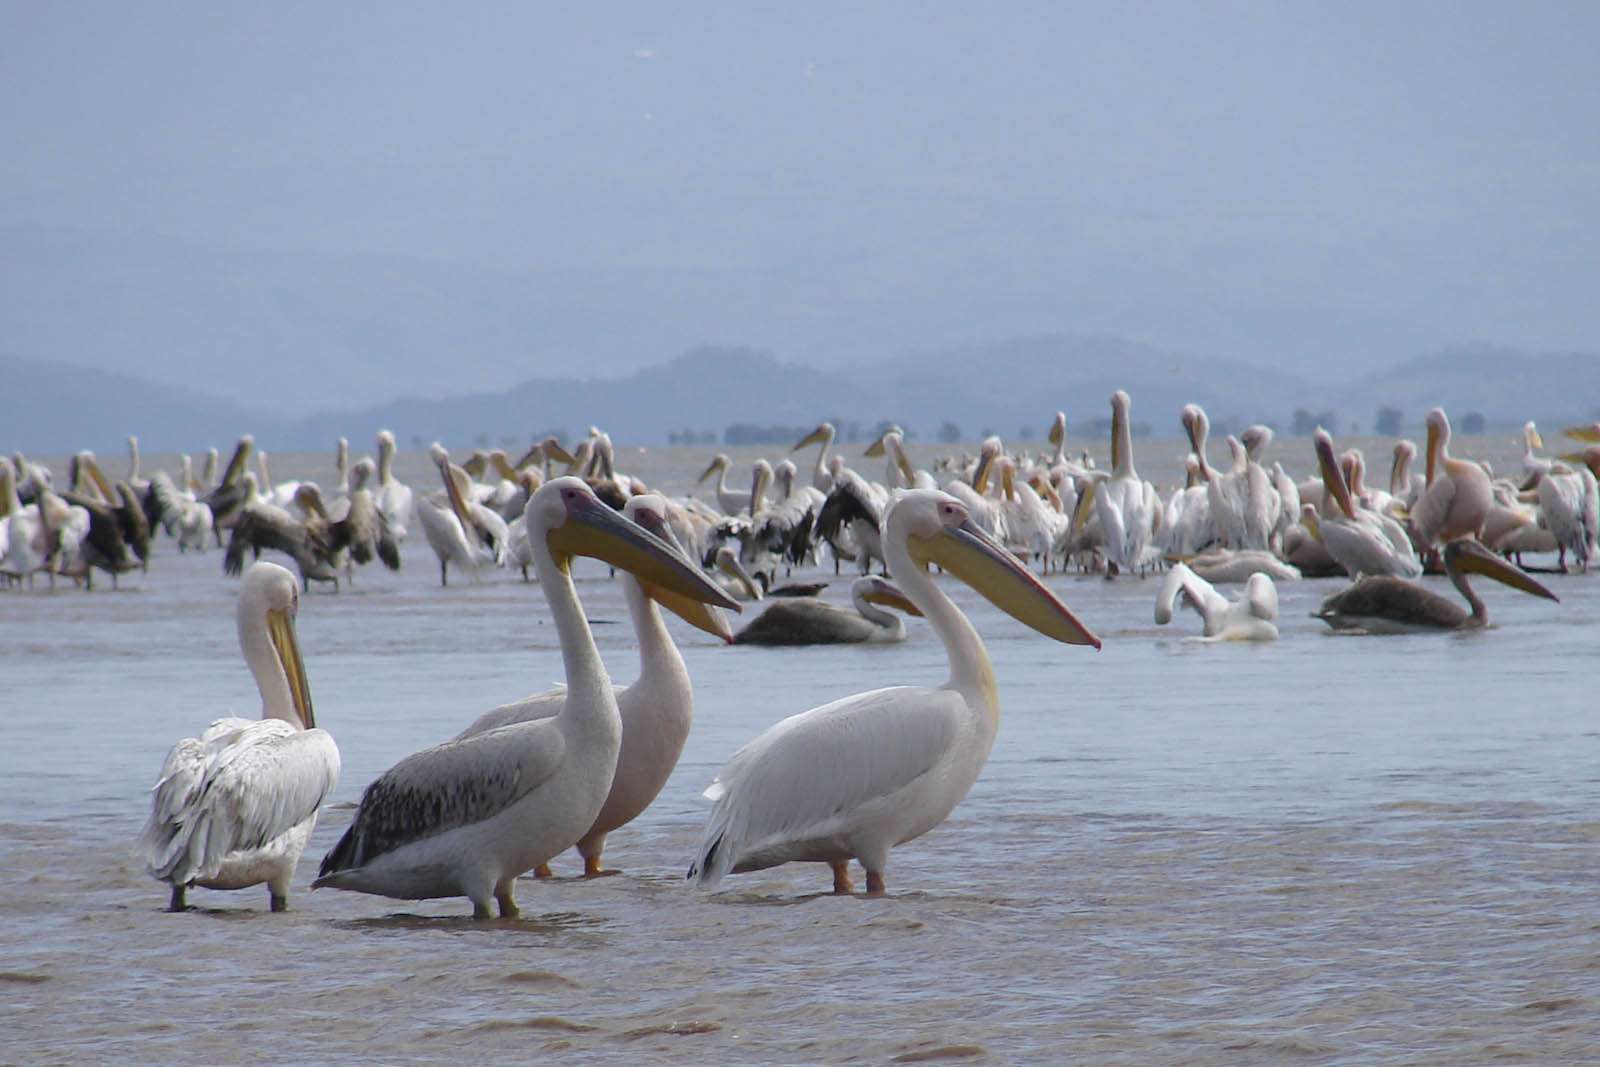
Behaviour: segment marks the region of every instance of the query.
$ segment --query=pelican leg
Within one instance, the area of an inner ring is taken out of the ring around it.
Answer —
[[[886,886],[883,872],[868,870],[867,875],[867,895],[871,897],[880,897],[886,895]]]
[[[589,879],[598,878],[617,873],[617,871],[604,869],[600,855],[584,856],[585,864],[584,878]]]
[[[272,913],[286,912],[288,909],[287,894],[283,895],[273,892],[269,894],[269,908]]]
[[[538,879],[551,879],[555,876],[547,863],[541,863],[534,868],[534,876]]]
[[[447,572],[447,564],[445,559],[441,558],[440,561],[441,587],[448,587]]]
[[[520,911],[514,899],[512,884],[508,883],[503,886],[496,888],[495,897],[501,918],[514,918],[520,916]]]
[[[830,861],[833,877],[833,894],[838,895],[850,895],[854,893],[854,886],[848,870],[848,860]]]
[[[473,902],[473,919],[476,921],[487,921],[493,919],[494,915],[493,911],[486,902],[475,900]]]
[[[171,889],[168,912],[184,912],[187,908],[186,899],[186,886],[181,884],[174,884]]]

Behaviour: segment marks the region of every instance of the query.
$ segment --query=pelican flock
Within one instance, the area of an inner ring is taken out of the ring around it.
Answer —
[[[721,684],[715,671],[691,671],[668,622],[694,627],[700,657],[733,657],[750,676],[810,680],[793,645],[850,645],[942,648],[946,679],[872,689],[802,709],[772,708],[746,743],[718,753],[704,830],[686,865],[690,884],[713,890],[735,875],[795,863],[827,864],[834,893],[854,892],[853,862],[872,896],[888,893],[888,854],[944,823],[980,776],[998,736],[1004,682],[984,640],[1033,640],[993,616],[969,616],[950,595],[958,583],[1052,642],[1100,647],[1100,637],[1062,599],[1086,575],[1102,575],[1099,609],[1154,593],[1157,625],[1194,610],[1200,643],[1277,642],[1257,654],[1288,655],[1323,628],[1361,635],[1491,631],[1489,607],[1468,580],[1477,575],[1552,604],[1559,598],[1533,569],[1581,581],[1600,549],[1600,429],[1574,427],[1581,451],[1549,454],[1534,422],[1525,424],[1506,475],[1456,450],[1444,410],[1427,412],[1425,447],[1401,438],[1368,450],[1391,458],[1386,486],[1367,476],[1366,453],[1320,428],[1299,442],[1233,419],[1213,423],[1200,404],[1187,404],[1163,418],[1179,481],[1159,488],[1135,467],[1131,396],[1116,390],[1102,441],[1068,444],[1067,417],[1056,411],[1037,453],[988,435],[973,450],[934,455],[904,428],[885,422],[863,451],[856,428],[820,422],[783,457],[690,456],[676,474],[681,496],[646,487],[633,456],[597,426],[569,447],[546,434],[525,451],[428,449],[415,490],[398,479],[403,457],[388,429],[371,438],[372,456],[353,457],[347,440],[281,482],[252,434],[240,435],[226,464],[212,448],[165,462],[129,435],[127,476],[115,477],[88,451],[66,457],[56,471],[18,452],[0,460],[0,582],[19,598],[74,586],[120,589],[159,581],[164,540],[236,592],[237,639],[261,695],[260,719],[224,718],[170,749],[153,788],[139,856],[182,911],[192,891],[267,885],[271,910],[286,908],[298,861],[339,778],[340,750],[314,717],[295,621],[304,596],[345,595],[359,566],[378,560],[402,582],[431,583],[431,551],[441,598],[474,597],[508,568],[539,587],[524,609],[531,625],[554,623],[566,684],[450,721],[438,744],[405,757],[368,784],[310,885],[400,899],[466,897],[476,918],[517,916],[516,879],[552,876],[552,861],[574,849],[587,879],[607,874],[608,841],[626,853],[652,806],[674,790],[694,725],[698,685]],[[639,662],[632,684],[612,686],[571,573],[579,555],[608,563],[631,625],[624,642]],[[1304,580],[1318,580],[1316,611],[1278,612]],[[827,570],[861,575],[848,582],[849,606],[828,601]],[[761,609],[737,634],[722,610]],[[1165,446],[1152,439],[1139,446],[1149,471]],[[653,484],[675,480],[660,465],[642,468]],[[427,546],[405,542],[417,522]],[[293,569],[252,558],[274,553]]]

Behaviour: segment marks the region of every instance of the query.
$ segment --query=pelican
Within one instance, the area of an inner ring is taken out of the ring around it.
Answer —
[[[720,610],[658,588],[646,581],[625,574],[623,587],[639,648],[640,673],[633,685],[613,690],[622,724],[621,743],[610,793],[590,828],[575,844],[585,864],[585,878],[604,874],[603,853],[608,834],[632,821],[654,801],[676,765],[690,731],[693,715],[693,697],[690,676],[658,609],[658,602],[696,627],[726,642],[734,637]],[[566,689],[555,689],[488,711],[455,737],[458,741],[512,724],[554,719],[564,709]],[[679,549],[667,520],[667,502],[656,494],[644,494],[630,498],[622,513],[671,547]],[[551,873],[542,863],[535,871],[544,878]]]
[[[439,468],[444,482],[444,492],[424,497],[417,502],[417,513],[428,541],[439,560],[442,587],[448,585],[447,568],[451,561],[476,577],[479,568],[490,565],[504,566],[508,549],[509,531],[506,522],[492,509],[468,499],[469,480],[464,471],[450,462],[448,452],[436,442],[430,449],[430,457]]]
[[[1333,559],[1354,579],[1369,575],[1388,575],[1409,578],[1421,576],[1422,567],[1403,528],[1395,521],[1380,513],[1357,507],[1333,453],[1331,437],[1320,426],[1314,433],[1314,445],[1324,485],[1324,510],[1311,528]]]
[[[1558,554],[1558,565],[1563,572],[1567,570],[1566,557],[1570,552],[1582,572],[1587,573],[1600,531],[1600,498],[1595,477],[1586,466],[1581,465],[1575,470],[1560,461],[1552,464],[1539,481],[1536,492],[1545,524],[1556,543]]]
[[[1131,429],[1129,422],[1131,400],[1125,391],[1118,390],[1111,397],[1112,419],[1111,437],[1112,472],[1094,492],[1094,502],[1104,531],[1108,576],[1120,570],[1135,571],[1144,567],[1153,531],[1152,522],[1157,505],[1153,487],[1140,479],[1133,465]]]
[[[1301,570],[1281,560],[1271,552],[1260,550],[1229,550],[1213,544],[1198,554],[1178,561],[1186,563],[1191,571],[1205,581],[1216,584],[1246,583],[1253,575],[1261,574],[1277,581],[1293,581],[1302,578]]]
[[[782,720],[736,752],[705,794],[715,802],[704,837],[687,874],[691,881],[714,887],[726,874],[758,870],[793,861],[825,862],[832,868],[835,893],[852,892],[847,862],[855,857],[866,870],[868,894],[883,895],[888,850],[939,825],[975,782],[992,747],[999,721],[999,697],[992,665],[974,627],[935,583],[927,568],[933,562],[967,583],[1012,617],[1058,641],[1099,647],[1100,641],[1022,565],[973,523],[963,503],[939,490],[912,490],[890,504],[883,537],[890,568],[907,600],[919,609],[943,643],[950,663],[950,680],[941,688],[893,687],[850,696]]]
[[[1477,463],[1452,457],[1447,453],[1451,434],[1448,420],[1442,408],[1433,408],[1426,416],[1427,435],[1426,452],[1426,489],[1410,510],[1411,528],[1419,543],[1429,545],[1451,541],[1464,536],[1479,537],[1493,502],[1489,475]]]
[[[315,484],[305,483],[297,487],[295,502],[297,509],[307,517],[302,521],[279,505],[257,501],[247,505],[238,511],[224,556],[224,574],[237,575],[243,570],[246,549],[256,554],[268,549],[284,552],[295,561],[304,588],[309,589],[309,581],[330,582],[338,589],[337,567],[342,562],[341,551],[349,541],[347,530],[336,532],[335,525],[328,520]],[[399,561],[396,555],[384,557],[392,569],[397,569]],[[245,481],[248,485],[253,479],[247,474]]]
[[[1460,538],[1446,545],[1442,555],[1449,579],[1471,608],[1470,613],[1446,598],[1413,582],[1387,576],[1366,577],[1348,588],[1327,598],[1314,615],[1336,630],[1374,634],[1403,633],[1424,631],[1481,629],[1488,625],[1488,611],[1467,582],[1467,573],[1479,573],[1531,595],[1558,600],[1547,588],[1472,538]]]
[[[385,429],[377,434],[377,487],[374,493],[374,498],[387,523],[391,535],[397,543],[405,541],[412,511],[413,495],[411,488],[396,479],[393,473],[393,463],[396,450],[395,438],[391,432]]]
[[[1240,596],[1232,601],[1219,594],[1214,587],[1183,563],[1176,563],[1168,572],[1158,593],[1154,611],[1154,621],[1162,626],[1170,623],[1180,597],[1203,619],[1203,641],[1268,641],[1277,639],[1278,596],[1271,578],[1263,573],[1252,574]]]
[[[719,573],[715,580],[724,593],[738,600],[760,601],[765,597],[761,580],[766,575],[752,575],[744,566],[732,546],[724,543],[715,550],[713,564]]]
[[[515,723],[418,752],[406,758],[367,787],[349,829],[324,858],[313,888],[325,886],[404,899],[467,896],[477,919],[491,918],[490,901],[497,903],[502,917],[516,916],[513,880],[572,846],[593,828],[613,785],[623,733],[617,700],[596,648],[570,575],[571,558],[579,554],[601,559],[673,594],[724,607],[737,607],[672,548],[603,503],[581,479],[566,476],[544,484],[529,501],[525,514],[536,570],[561,642],[566,681],[564,704],[553,717]]]
[[[294,577],[281,566],[261,561],[252,566],[241,584],[236,613],[239,644],[262,699],[261,719],[225,718],[213,722],[199,737],[180,740],[168,754],[153,792],[151,814],[139,842],[149,874],[171,885],[170,911],[183,911],[188,886],[236,890],[267,883],[271,911],[284,911],[294,870],[314,827],[319,806],[337,785],[341,755],[330,733],[316,727],[308,684],[295,633],[299,589]]]
[[[61,498],[88,515],[88,524],[78,544],[78,555],[86,587],[92,589],[93,569],[104,570],[112,576],[113,588],[117,587],[119,574],[130,572],[138,565],[134,560],[147,561],[149,549],[149,526],[143,508],[125,482],[113,487],[105,478],[92,453],[82,452],[72,458],[72,489],[61,493]]]
[[[718,453],[698,478],[696,484],[704,483],[713,473],[718,473],[718,479],[714,488],[717,505],[726,516],[737,516],[749,502],[748,496],[728,487],[726,483],[727,473],[731,464],[730,458],[726,454]]]
[[[893,584],[878,576],[865,576],[855,580],[850,587],[854,612],[810,598],[788,598],[776,600],[733,639],[733,643],[778,646],[867,643],[890,643],[904,640],[905,630],[900,617],[873,605],[882,604],[915,616],[921,613]]]
[[[791,454],[811,445],[821,443],[812,474],[812,487],[824,494],[830,492],[833,487],[833,478],[828,468],[828,455],[836,435],[835,427],[825,420],[790,449]]]
[[[852,551],[863,575],[869,572],[873,560],[877,560],[886,569],[879,532],[885,507],[888,503],[888,492],[880,485],[868,481],[852,470],[840,464],[834,473],[834,485],[815,521],[816,535],[833,545],[836,560],[848,557]]]
[[[245,505],[250,502],[244,477],[254,442],[253,436],[246,434],[240,438],[220,481],[202,500],[211,510],[213,517],[213,532],[220,547],[221,541],[221,531],[232,526]],[[208,479],[210,466],[208,462]]]

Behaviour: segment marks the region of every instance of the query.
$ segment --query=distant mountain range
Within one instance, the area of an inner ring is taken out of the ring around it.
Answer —
[[[1130,391],[1135,424],[1159,437],[1179,434],[1177,411],[1188,401],[1205,405],[1219,431],[1261,420],[1288,430],[1298,410],[1333,422],[1339,432],[1372,432],[1379,406],[1393,406],[1413,428],[1429,407],[1440,403],[1457,419],[1476,411],[1499,429],[1533,418],[1552,423],[1593,419],[1600,411],[1593,387],[1600,357],[1581,353],[1535,354],[1485,346],[1451,348],[1415,358],[1383,373],[1340,382],[1333,367],[1322,384],[1226,359],[1178,355],[1113,337],[1048,335],[896,357],[846,370],[824,371],[750,348],[702,347],[621,378],[531,378],[505,389],[438,398],[409,396],[371,407],[302,412],[330,402],[327,390],[309,390],[301,412],[80,366],[48,364],[0,356],[0,449],[52,454],[83,447],[117,450],[128,433],[138,433],[148,452],[222,446],[246,430],[273,450],[322,448],[339,435],[366,441],[380,428],[394,429],[404,447],[420,447],[437,438],[455,447],[494,444],[516,446],[546,432],[580,436],[591,423],[606,428],[621,443],[654,444],[686,432],[722,440],[729,427],[772,428],[779,437],[827,418],[862,435],[886,419],[932,441],[947,422],[967,441],[993,431],[1007,438],[1042,437],[1054,410],[1066,411],[1071,433],[1099,432],[1113,389]]]

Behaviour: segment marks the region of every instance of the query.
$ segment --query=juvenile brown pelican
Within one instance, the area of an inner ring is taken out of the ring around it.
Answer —
[[[611,790],[624,731],[617,702],[569,573],[575,555],[597,557],[667,591],[705,603],[734,606],[671,547],[601,502],[580,479],[565,477],[546,483],[529,501],[525,515],[537,575],[560,639],[567,681],[562,708],[554,717],[516,723],[426,749],[404,759],[368,786],[349,828],[323,860],[315,885],[408,899],[466,896],[472,900],[475,919],[489,919],[494,901],[503,917],[516,915],[514,879],[568,849],[591,830]]]
[[[1048,637],[1070,644],[1101,644],[1076,617],[1007,551],[972,523],[967,510],[956,498],[936,490],[912,490],[890,504],[882,537],[892,573],[907,599],[919,608],[944,646],[951,672],[942,687],[899,686],[855,694],[784,719],[737,751],[706,792],[715,805],[688,874],[689,880],[713,887],[728,873],[759,870],[790,862],[824,862],[832,868],[835,893],[851,892],[848,862],[856,858],[866,870],[868,894],[883,894],[888,850],[938,826],[967,793],[984,766],[999,727],[999,696],[994,670],[980,638],[960,609],[938,588],[926,567],[935,563],[974,588],[1003,611]]]
[[[899,616],[872,606],[878,603],[915,616],[922,614],[894,585],[881,577],[869,576],[856,579],[850,587],[854,611],[805,597],[779,599],[736,635],[732,643],[780,646],[862,643],[888,643],[902,641],[905,636],[904,624]]]
[[[184,911],[186,889],[192,885],[228,890],[268,884],[271,911],[284,911],[294,870],[315,825],[318,808],[337,783],[341,764],[337,747],[328,731],[316,728],[307,679],[295,635],[294,620],[298,610],[298,587],[291,573],[273,563],[254,563],[241,585],[236,614],[239,644],[263,700],[260,720],[225,718],[215,721],[199,737],[180,740],[166,758],[152,796],[152,810],[139,844],[147,869],[154,877],[171,885],[170,911]]]
[[[1487,609],[1468,584],[1467,573],[1478,573],[1532,595],[1558,601],[1556,595],[1509,562],[1495,555],[1474,539],[1464,538],[1447,543],[1443,553],[1444,566],[1452,583],[1470,607],[1470,612],[1463,610],[1458,604],[1413,582],[1389,576],[1368,577],[1327,598],[1315,615],[1334,629],[1375,634],[1484,628],[1489,624]]]

